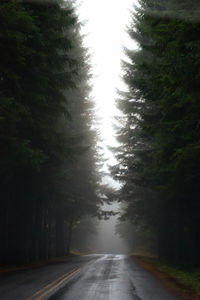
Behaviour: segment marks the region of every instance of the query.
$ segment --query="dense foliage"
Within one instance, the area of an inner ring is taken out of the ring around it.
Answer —
[[[157,234],[160,257],[182,264],[200,264],[200,217],[199,213],[200,205],[198,191],[200,180],[200,133],[199,126],[200,104],[200,58],[200,20],[199,15],[200,7],[198,1],[185,1],[171,0],[166,1],[152,0],[140,0],[139,6],[133,14],[133,20],[128,30],[131,39],[137,42],[138,50],[126,50],[127,61],[123,63],[124,77],[128,90],[119,94],[118,106],[122,113],[117,134],[120,145],[115,151],[119,163],[112,170],[114,177],[122,182],[122,186],[119,192],[119,200],[126,202],[127,207],[122,216],[131,220],[140,227],[153,229]]]
[[[97,136],[93,123],[94,109],[89,96],[90,88],[89,83],[90,77],[89,60],[88,55],[82,44],[82,38],[80,34],[80,27],[74,6],[70,1],[66,2],[61,0],[43,1],[2,0],[0,6],[0,147],[1,151],[0,160],[0,195],[1,199],[0,222],[0,263],[23,261],[27,262],[66,254],[70,249],[71,234],[74,224],[80,223],[80,219],[89,215],[94,216],[99,213],[100,200],[100,181],[96,146]]]

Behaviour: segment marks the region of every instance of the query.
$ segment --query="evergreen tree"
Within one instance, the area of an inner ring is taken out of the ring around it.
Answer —
[[[1,263],[24,262],[47,258],[51,256],[67,254],[67,230],[69,234],[68,241],[70,240],[72,221],[78,219],[87,213],[93,215],[97,214],[99,202],[98,191],[99,176],[96,167],[96,141],[95,132],[92,128],[92,116],[93,112],[88,95],[89,72],[86,54],[82,46],[82,39],[78,32],[79,25],[74,6],[70,3],[58,0],[44,2],[20,0],[16,1],[1,1],[0,8],[0,53],[1,57],[0,68],[1,81],[0,102],[1,143],[0,170],[1,182],[0,186],[1,206],[0,233],[0,257]]]
[[[146,1],[141,0],[140,5],[133,17],[133,22],[129,29],[130,37],[138,42],[138,51],[127,50],[128,62],[124,62],[124,79],[128,87],[128,93],[122,93],[121,98],[118,102],[123,114],[121,127],[118,131],[118,136],[121,146],[116,150],[119,164],[113,171],[115,177],[122,181],[123,185],[118,196],[128,202],[128,208],[125,215],[136,222],[142,223],[148,226],[153,226],[157,233],[160,256],[181,263],[199,263],[198,253],[199,249],[199,205],[197,187],[199,183],[199,132],[198,127],[199,99],[199,20],[196,12],[199,12],[199,6],[196,2],[171,0],[172,1]]]

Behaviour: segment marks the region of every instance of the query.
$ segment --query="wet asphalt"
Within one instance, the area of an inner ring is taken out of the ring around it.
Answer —
[[[0,278],[0,300],[42,300],[46,299],[55,300],[182,300],[165,288],[155,277],[138,265],[129,257],[125,255],[101,255],[91,255],[76,257],[72,259],[58,262],[50,265],[34,269],[7,275]],[[51,284],[54,280],[55,284]]]
[[[122,255],[104,255],[95,261],[87,266],[78,274],[75,277],[71,282],[49,299],[54,300],[178,300],[179,298],[172,294],[163,287],[158,280],[154,278],[151,274],[143,269],[135,263],[130,257]]]

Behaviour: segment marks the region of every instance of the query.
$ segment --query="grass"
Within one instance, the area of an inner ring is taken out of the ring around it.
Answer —
[[[180,268],[174,267],[165,262],[159,260],[154,258],[140,257],[140,259],[155,266],[157,270],[158,270],[168,275],[179,283],[188,287],[192,289],[196,294],[200,296],[200,268],[194,269],[190,271],[185,270]]]
[[[76,256],[81,255],[84,254],[79,251],[80,250],[75,249],[72,249],[70,252],[71,255],[76,255],[74,256],[78,255]]]
[[[81,255],[77,253],[70,253],[70,255],[61,257],[56,257],[46,260],[41,261],[31,262],[27,264],[20,264],[12,265],[0,266],[0,275],[7,273],[11,273],[13,272],[27,270],[36,268],[44,266],[49,264],[56,263],[60,261],[65,261],[70,260],[71,257],[77,255]]]

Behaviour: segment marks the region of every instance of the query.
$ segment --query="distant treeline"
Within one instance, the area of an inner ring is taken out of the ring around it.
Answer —
[[[1,0],[0,7],[0,200],[0,263],[29,262],[64,255],[70,251],[71,234],[73,226],[81,226],[81,218],[88,216],[96,216],[99,212],[100,200],[100,187],[99,162],[96,143],[98,137],[94,127],[94,109],[93,104],[89,97],[91,77],[87,50],[83,46],[79,23],[74,6],[70,1],[55,0],[43,1],[14,0],[9,1]]]
[[[114,150],[119,163],[111,169],[114,177],[122,182],[122,186],[119,192],[118,199],[124,201],[121,219],[128,219],[136,225],[138,229],[154,232],[153,237],[157,236],[159,256],[177,264],[200,265],[200,201],[199,197],[200,177],[200,6],[199,1],[185,0],[181,1],[175,0],[162,1],[158,0],[140,0],[138,5],[132,16],[132,22],[128,29],[129,36],[137,45],[137,50],[130,50],[126,49],[127,61],[123,62],[124,80],[128,88],[126,92],[120,92],[119,98],[117,102],[122,114],[118,119],[118,126],[117,133],[120,146]]]

